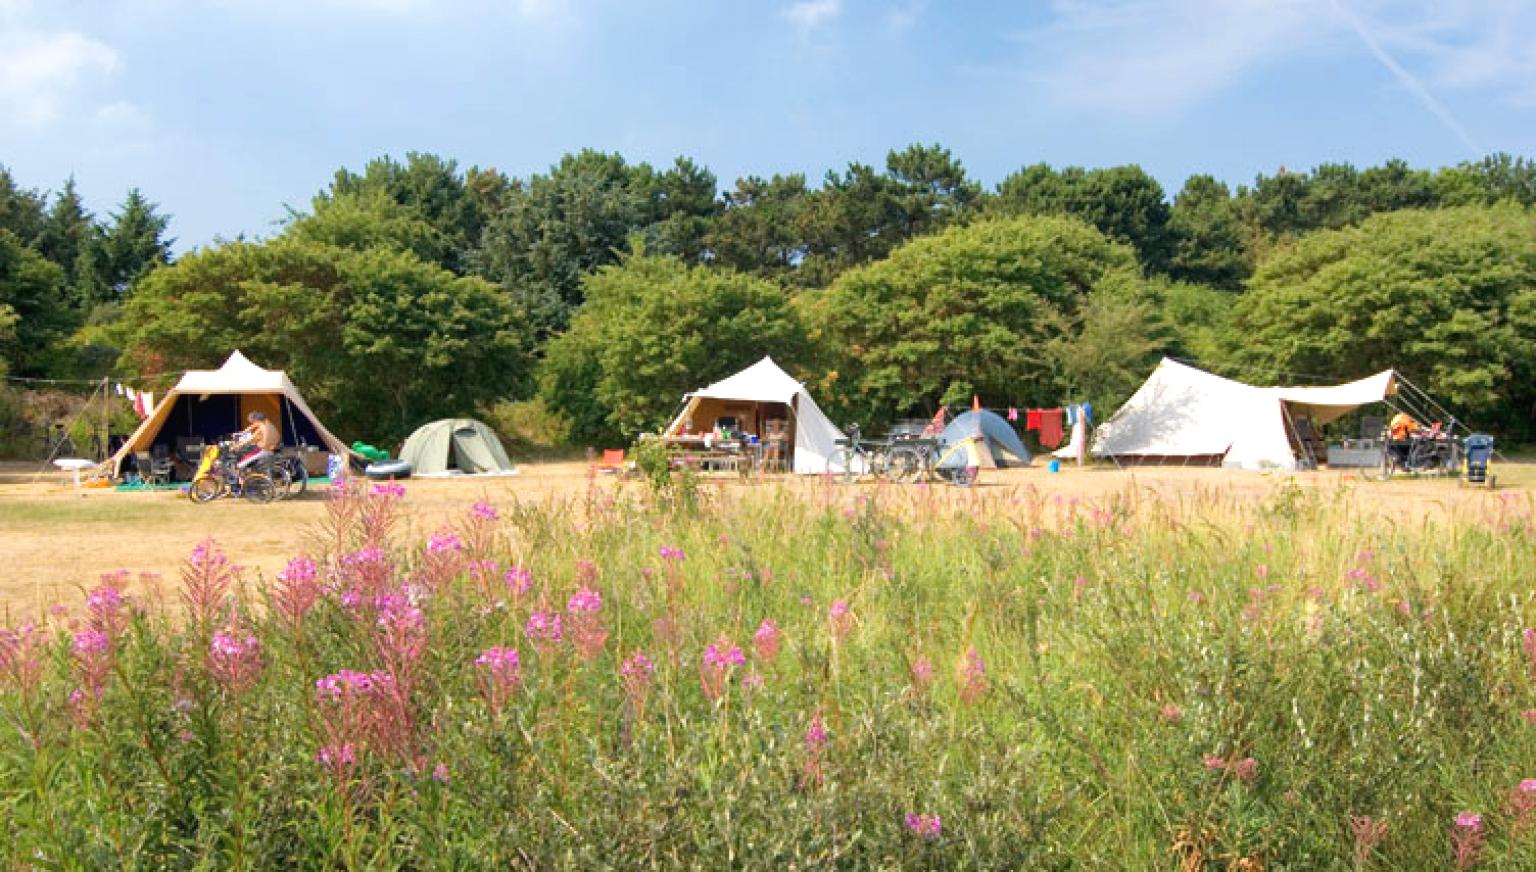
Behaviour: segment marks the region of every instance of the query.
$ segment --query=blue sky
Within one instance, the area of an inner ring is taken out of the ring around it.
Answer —
[[[854,159],[879,164],[888,149],[919,141],[947,145],[988,187],[1025,164],[1142,165],[1174,193],[1191,172],[1210,172],[1235,184],[1274,170],[1340,160],[1367,166],[1397,155],[1418,166],[1441,166],[1491,151],[1536,152],[1536,0],[1022,0],[1014,3],[901,0],[0,0],[0,159],[25,185],[54,189],[72,172],[91,208],[104,212],[135,184],[171,214],[180,250],[222,237],[270,234],[286,203],[302,207],[341,165],[356,168],[375,155],[423,149],[520,176],[544,170],[564,152],[592,146],[663,165],[682,153],[708,165],[727,187],[738,175],[803,171],[814,177]]]

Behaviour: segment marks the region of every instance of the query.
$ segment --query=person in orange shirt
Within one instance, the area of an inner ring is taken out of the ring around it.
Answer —
[[[1407,440],[1420,426],[1417,421],[1405,412],[1399,410],[1389,422],[1389,435],[1394,440]]]

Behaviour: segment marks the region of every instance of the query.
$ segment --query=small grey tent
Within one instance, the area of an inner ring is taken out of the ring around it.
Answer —
[[[398,458],[410,463],[415,475],[476,474],[513,474],[515,470],[495,432],[482,422],[472,419],[443,419],[421,426],[406,440]]]
[[[1005,419],[993,412],[984,410],[965,412],[955,417],[944,430],[940,438],[941,445],[946,449],[964,438],[981,434],[986,450],[980,452],[983,465],[989,467],[1001,467],[1028,466],[1033,459],[1013,428]]]

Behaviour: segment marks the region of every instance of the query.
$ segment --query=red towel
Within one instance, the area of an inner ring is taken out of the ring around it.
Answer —
[[[1063,410],[1058,408],[1039,410],[1039,439],[1042,446],[1048,449],[1055,449],[1061,444],[1063,436]]]
[[[1036,409],[1026,409],[1026,420],[1025,431],[1032,431],[1040,429],[1040,410]]]

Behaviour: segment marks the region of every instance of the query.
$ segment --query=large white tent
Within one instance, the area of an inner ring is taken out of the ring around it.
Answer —
[[[785,407],[791,422],[793,451],[792,472],[817,475],[826,472],[828,459],[838,447],[836,442],[844,436],[829,420],[802,385],[778,366],[769,356],[743,370],[686,396],[683,408],[664,432],[666,436],[678,436],[692,425],[703,431],[712,426],[715,419],[722,416],[740,417],[749,410],[762,416],[761,404],[775,404]]]
[[[1321,426],[1365,404],[1385,401],[1396,392],[1395,372],[1389,370],[1348,384],[1322,387],[1259,387],[1238,382],[1165,358],[1136,393],[1099,429],[1092,450],[1095,456],[1207,464],[1243,469],[1296,468],[1294,419],[1305,416]]]
[[[174,445],[176,439],[200,439],[208,442],[243,428],[250,411],[261,411],[280,427],[286,444],[295,444],[300,440],[323,447],[330,452],[347,456],[350,450],[319,421],[284,371],[260,368],[236,349],[218,370],[193,370],[186,373],[108,462],[112,476],[119,477],[123,461],[135,452],[148,451],[157,444]]]

